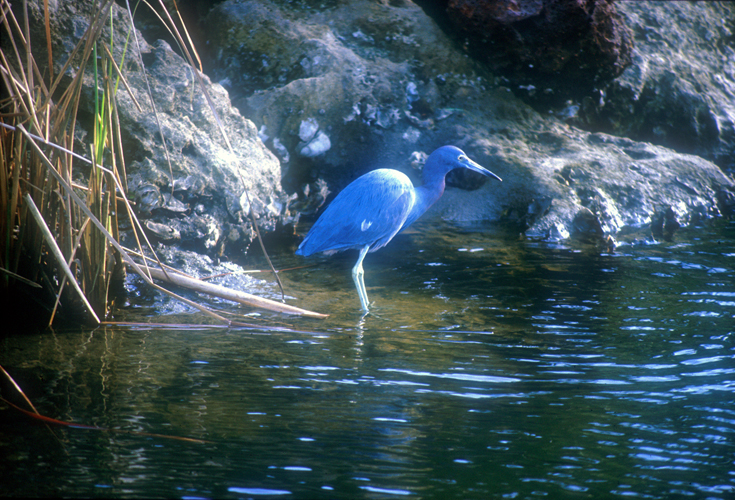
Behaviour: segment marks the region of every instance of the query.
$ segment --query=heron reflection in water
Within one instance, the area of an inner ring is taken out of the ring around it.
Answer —
[[[440,198],[444,192],[446,174],[454,169],[465,168],[502,181],[498,176],[473,161],[459,148],[452,146],[443,146],[432,153],[425,163],[422,175],[423,185],[415,188],[409,178],[401,172],[393,169],[377,169],[358,178],[341,191],[315,223],[296,251],[297,255],[308,256],[318,252],[329,254],[354,248],[359,250],[359,257],[351,272],[364,312],[370,309],[364,282],[363,260],[368,252],[373,252],[385,246],[398,233],[409,226]]]

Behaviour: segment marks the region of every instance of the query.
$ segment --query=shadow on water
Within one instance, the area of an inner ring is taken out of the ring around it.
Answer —
[[[281,273],[291,304],[332,314],[325,322],[261,315],[259,319],[297,331],[139,328],[10,334],[0,340],[0,363],[13,374],[42,413],[64,420],[107,427],[206,439],[207,443],[195,444],[135,435],[59,428],[49,431],[0,406],[0,473],[6,495],[23,496],[309,498],[505,498],[562,497],[731,498],[734,493],[735,373],[735,238],[732,222],[683,234],[679,243],[622,246],[613,254],[600,254],[588,249],[521,241],[514,236],[476,228],[445,227],[398,236],[388,247],[365,258],[366,285],[375,309],[364,317],[350,275],[356,254],[306,260],[289,254],[271,256],[278,268],[309,267]],[[124,312],[129,321],[137,314],[134,308]]]

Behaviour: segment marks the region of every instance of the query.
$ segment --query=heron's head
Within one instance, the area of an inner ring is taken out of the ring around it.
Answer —
[[[450,171],[459,168],[465,168],[496,179],[502,181],[500,177],[480,165],[472,160],[460,149],[454,146],[448,145],[439,148],[430,155],[424,167],[424,181],[426,182],[436,176],[444,176]]]

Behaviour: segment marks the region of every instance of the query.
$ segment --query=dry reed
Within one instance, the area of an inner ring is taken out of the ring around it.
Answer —
[[[24,2],[12,8],[9,0],[0,0],[3,46],[0,56],[0,72],[8,97],[0,101],[0,220],[0,302],[10,317],[24,315],[49,326],[59,316],[65,320],[98,323],[107,316],[113,284],[123,280],[126,264],[142,276],[148,284],[200,310],[222,322],[232,323],[205,307],[176,295],[154,284],[146,260],[140,266],[119,246],[118,213],[128,217],[141,254],[144,242],[152,250],[126,197],[125,165],[115,96],[119,90],[130,92],[122,70],[130,41],[138,42],[131,29],[123,47],[114,47],[113,0],[102,0],[96,6],[84,35],[69,54],[52,54],[48,3],[44,2],[46,60],[36,61],[29,23],[28,5]],[[164,8],[163,22],[171,30],[191,65],[198,58],[189,38],[180,36],[176,23]],[[94,101],[92,123],[83,123],[78,119],[82,94],[90,94],[88,79],[93,78],[91,93]],[[78,129],[90,130],[92,139],[87,152],[74,152]],[[51,62],[60,57],[67,57],[57,71]],[[229,145],[225,130],[217,117],[221,132]],[[109,39],[102,35],[109,21]],[[210,100],[202,83],[203,94]],[[86,187],[78,182],[83,177]]]
[[[59,311],[64,319],[96,322],[108,312],[110,283],[124,276],[122,261],[104,236],[89,222],[89,218],[71,199],[48,169],[53,168],[60,178],[68,184],[83,175],[87,181],[84,202],[94,216],[108,228],[113,237],[117,237],[117,202],[115,176],[119,179],[123,156],[115,133],[116,119],[114,98],[121,76],[113,69],[121,65],[110,60],[111,50],[98,51],[98,47],[113,43],[101,39],[102,27],[110,19],[111,0],[100,2],[85,34],[70,53],[56,56],[68,57],[58,73],[44,61],[37,61],[29,24],[29,6],[18,2],[13,10],[8,0],[0,0],[4,44],[0,64],[0,71],[8,95],[0,104],[0,120],[3,126],[0,132],[0,205],[3,215],[0,227],[0,298],[9,310],[51,324]],[[73,151],[83,79],[91,71],[95,78],[96,92],[91,166],[84,163]],[[46,49],[49,63],[54,59],[46,4]],[[29,140],[46,152],[50,167],[41,161]],[[66,280],[71,273],[79,286],[66,286]],[[47,236],[52,237],[59,252],[52,252]],[[69,84],[61,81],[70,74],[75,75]],[[22,125],[31,134],[22,134],[17,128]],[[36,207],[41,217],[33,217],[32,206]]]

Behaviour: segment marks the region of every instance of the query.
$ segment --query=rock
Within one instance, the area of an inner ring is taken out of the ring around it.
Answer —
[[[672,206],[666,206],[661,210],[654,213],[650,226],[652,236],[656,239],[663,239],[666,241],[672,241],[674,233],[683,225],[679,221],[677,215]]]
[[[394,162],[412,152],[393,144],[373,131],[381,130],[402,144],[408,127],[396,125],[407,120],[403,111],[411,111],[419,127],[430,128],[434,112],[439,110],[439,93],[435,79],[443,70],[442,85],[447,89],[480,86],[482,82],[465,80],[471,64],[464,56],[450,65],[453,54],[441,30],[415,5],[407,2],[398,7],[370,2],[346,2],[322,8],[306,9],[299,4],[227,1],[217,5],[206,19],[205,31],[210,34],[207,42],[213,57],[212,73],[215,79],[229,82],[234,103],[260,127],[264,125],[269,136],[268,146],[289,152],[289,175],[313,170],[326,171],[329,179],[345,183],[372,167],[376,159]],[[314,145],[302,138],[302,124],[313,124],[323,133]],[[408,133],[409,141],[419,144],[421,132]]]
[[[131,191],[141,213],[163,237],[214,256],[246,249],[254,233],[245,216],[252,206],[264,230],[284,218],[288,203],[313,212],[349,182],[369,169],[385,166],[401,169],[418,182],[421,158],[443,144],[454,144],[505,180],[501,184],[466,175],[451,175],[448,180],[473,191],[450,188],[423,219],[441,218],[457,222],[483,220],[517,225],[527,237],[549,239],[579,238],[603,243],[634,230],[666,237],[678,225],[696,224],[708,216],[732,215],[735,203],[734,181],[703,156],[723,163],[732,156],[732,48],[728,45],[729,21],[706,22],[731,11],[724,4],[698,4],[700,15],[681,3],[616,3],[619,13],[634,26],[637,46],[630,65],[605,92],[542,114],[520,99],[530,95],[532,82],[516,87],[500,65],[490,72],[487,59],[474,59],[414,3],[353,0],[311,6],[300,2],[227,0],[216,5],[204,21],[210,74],[215,82],[203,78],[235,151],[228,152],[211,112],[196,85],[195,73],[164,41],[141,45],[171,157],[172,181],[156,123],[148,107],[139,112],[125,90],[119,92]],[[609,2],[560,2],[554,14],[584,7],[591,17],[576,46],[555,48],[578,62],[561,65],[559,59],[537,69],[560,68],[578,75],[585,88],[602,84],[624,66],[627,43]],[[92,1],[57,5],[55,53],[61,53],[83,26]],[[702,53],[691,72],[695,79],[680,78],[692,58],[677,55],[672,76],[662,70],[666,55],[678,46]],[[125,70],[138,102],[148,102],[139,61],[129,56]],[[687,42],[684,19],[691,14],[702,40],[710,37],[713,43]],[[116,34],[115,50],[122,48],[126,15],[113,6],[114,24],[124,30]],[[594,50],[585,45],[585,61],[577,50],[603,32],[612,37]],[[566,76],[552,91],[562,96],[575,77]],[[285,163],[282,180],[277,158],[263,146],[263,140]],[[243,175],[251,198],[244,196],[239,174]],[[286,197],[278,181],[296,196]],[[89,96],[93,83],[87,80],[84,92]],[[660,32],[647,28],[661,23]]]
[[[617,2],[618,10],[634,33],[635,45],[632,64],[604,90],[603,98],[580,101],[581,109],[577,120],[570,122],[592,131],[600,131],[665,146],[680,152],[702,156],[731,173],[735,172],[735,48],[732,43],[735,32],[735,6],[730,2],[658,2]]]
[[[273,229],[285,206],[285,196],[280,186],[280,166],[277,159],[262,143],[252,122],[243,118],[237,109],[231,106],[227,92],[219,84],[213,84],[203,75],[205,86],[227,133],[232,149],[228,148],[209,105],[197,83],[193,70],[163,41],[158,41],[145,53],[144,60],[158,112],[158,120],[163,129],[171,167],[170,172],[165,150],[157,137],[158,123],[148,107],[139,112],[126,93],[120,92],[121,123],[130,135],[126,139],[129,154],[133,159],[129,164],[129,185],[133,195],[137,194],[137,186],[152,186],[169,195],[169,202],[148,209],[156,222],[164,222],[172,217],[183,217],[187,207],[186,216],[179,221],[182,243],[206,253],[217,247],[218,242],[226,243],[221,236],[234,230],[242,236],[233,251],[247,250],[252,232],[248,218],[249,207],[242,197],[244,189],[248,190],[261,226],[266,230]],[[127,77],[139,103],[148,101],[141,73],[130,72]],[[170,201],[171,191],[178,207],[174,210]],[[201,204],[203,209],[191,210]]]
[[[493,0],[482,2],[471,0],[449,0],[447,10],[448,17],[454,28],[465,37],[465,48],[474,57],[489,65],[492,71],[508,79],[513,88],[524,89],[530,101],[540,101],[547,105],[560,104],[569,99],[580,100],[621,73],[631,63],[632,33],[618,13],[614,0]]]
[[[179,242],[181,239],[181,233],[175,228],[168,225],[157,223],[150,220],[145,222],[145,227],[152,239],[167,243]]]
[[[137,55],[135,41],[130,40],[123,70],[130,92],[122,84],[116,95],[128,176],[129,197],[136,201],[138,217],[147,220],[146,227],[166,243],[179,242],[184,246],[212,254],[230,241],[221,236],[236,231],[241,237],[231,251],[246,251],[254,233],[248,219],[248,208],[240,202],[243,191],[248,190],[260,226],[266,230],[274,228],[284,211],[287,198],[280,185],[280,166],[278,160],[262,143],[252,122],[246,119],[231,105],[227,91],[202,74],[204,86],[228,135],[232,150],[228,149],[193,69],[162,40],[149,45],[138,32],[141,56]],[[51,20],[56,72],[60,71],[69,51],[86,29],[98,1],[84,0],[68,4],[64,2],[57,5]],[[117,61],[121,60],[129,25],[129,14],[116,3],[111,3],[112,23],[106,21],[101,40],[110,40],[109,25],[114,25],[113,51]],[[33,41],[33,47],[45,47],[43,1],[30,2],[32,32],[39,37]],[[94,116],[94,79],[90,74],[85,76],[79,115],[83,118]],[[49,59],[37,56],[35,61],[42,63]],[[148,84],[152,91],[153,104],[147,92]],[[161,140],[163,130],[168,156]],[[86,126],[82,118],[76,127]],[[143,64],[147,73],[147,83],[144,77]],[[153,113],[154,102],[157,116]]]
[[[301,197],[294,206],[314,208],[322,205],[325,189],[306,189],[302,186],[328,185],[333,194],[366,170],[384,166],[400,169],[419,182],[420,158],[443,144],[454,144],[505,180],[501,185],[475,177],[451,176],[447,179],[474,191],[450,189],[423,219],[441,218],[457,222],[483,220],[517,224],[528,237],[545,239],[586,238],[608,245],[610,236],[624,237],[626,232],[649,227],[663,207],[672,207],[682,224],[697,223],[703,217],[731,213],[734,184],[718,167],[702,158],[604,133],[591,133],[569,125],[580,112],[580,105],[570,104],[563,115],[539,113],[516,97],[506,85],[508,80],[488,72],[485,62],[470,59],[423,11],[410,1],[383,3],[355,0],[306,9],[302,4],[263,0],[246,2],[228,0],[217,5],[205,20],[215,79],[229,82],[233,100],[259,128],[266,127],[267,143],[291,158],[283,183]],[[623,64],[625,48],[623,31],[618,32],[618,60],[604,71],[591,69],[592,80],[616,74]],[[304,155],[304,149],[322,131],[329,139],[329,148],[320,148],[315,156]],[[586,36],[591,40],[602,26],[592,23]],[[320,193],[314,203],[303,199],[309,193]],[[611,3],[595,2],[595,10]]]
[[[232,262],[221,261],[217,262],[207,255],[200,253],[181,249],[175,246],[168,245],[159,247],[157,254],[161,262],[178,270],[188,275],[207,279],[208,283],[217,284],[235,290],[252,291],[257,290],[259,296],[273,300],[281,300],[281,296],[275,281],[256,278],[252,275],[244,272],[241,267]],[[126,280],[128,289],[138,292],[129,294],[128,302],[139,308],[148,308],[156,314],[165,316],[174,314],[191,315],[192,308],[188,305],[163,293],[145,293],[148,287],[141,277],[134,273],[129,273]],[[196,301],[201,301],[201,297],[193,293],[181,290],[181,294]]]
[[[499,168],[491,163],[485,163],[505,179],[502,187],[485,185],[478,192],[462,193],[455,190],[445,193],[449,203],[438,205],[430,211],[436,216],[452,220],[504,220],[522,225],[528,237],[543,239],[564,239],[573,235],[587,240],[592,236],[604,240],[611,235],[621,235],[656,224],[655,217],[662,207],[674,207],[683,226],[701,220],[701,216],[718,216],[732,208],[720,202],[718,192],[735,192],[735,184],[713,164],[696,156],[679,154],[665,148],[602,134],[592,134],[569,128],[549,131],[544,142],[555,136],[558,142],[556,151],[549,151],[540,158],[520,141],[494,141],[493,145],[502,149],[495,155],[514,165],[512,169]],[[506,207],[504,213],[498,213],[496,191],[501,191]],[[471,148],[477,152],[488,139],[477,140]]]

